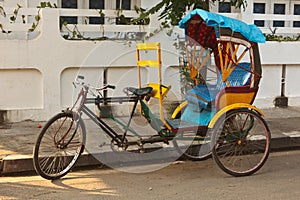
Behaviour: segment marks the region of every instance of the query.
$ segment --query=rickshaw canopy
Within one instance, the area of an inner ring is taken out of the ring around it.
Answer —
[[[179,23],[179,27],[182,28],[187,29],[187,25],[190,20],[195,16],[200,16],[202,19],[206,24],[206,26],[213,27],[214,27],[215,31],[216,38],[219,38],[219,35],[218,28],[228,28],[235,32],[242,34],[246,39],[252,42],[262,43],[266,42],[265,37],[261,31],[256,25],[252,24],[249,25],[239,20],[224,16],[219,14],[213,13],[200,9],[195,9],[185,16]]]
[[[258,43],[263,43],[266,41],[264,36],[260,29],[255,24],[249,25],[239,20],[206,11],[200,9],[196,9],[187,14],[179,23],[179,27],[185,29],[186,40],[185,44],[186,50],[185,56],[187,69],[190,74],[190,79],[194,81],[195,87],[190,90],[186,91],[185,97],[189,103],[197,105],[203,109],[209,109],[214,108],[219,109],[235,103],[243,103],[252,104],[258,90],[262,72],[258,47]],[[216,66],[215,77],[210,74],[210,78],[206,79],[207,75],[206,71],[208,67]],[[212,84],[207,84],[206,80],[211,79],[212,76],[217,81]],[[211,65],[208,61],[213,55],[214,65]]]

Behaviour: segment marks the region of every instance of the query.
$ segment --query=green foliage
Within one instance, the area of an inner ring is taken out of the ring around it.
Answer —
[[[34,18],[36,22],[33,22],[31,28],[27,31],[31,32],[35,31],[35,30],[39,24],[41,19],[40,12],[41,9],[44,8],[57,8],[56,4],[53,4],[53,5],[49,2],[40,2],[40,6],[37,6],[38,9],[39,7],[38,14],[34,17],[36,18]]]
[[[0,7],[0,15],[3,15],[1,16],[6,17],[6,13],[3,7],[1,5]]]
[[[102,9],[101,9],[99,10],[98,11],[98,12],[100,16],[101,17],[105,17],[105,14],[104,14]]]
[[[177,25],[179,20],[184,16],[187,10],[198,8],[209,10],[208,4],[217,2],[218,1],[223,2],[226,0],[162,0],[158,4],[147,10],[142,8],[135,5],[134,9],[139,15],[138,19],[128,18],[122,14],[122,9],[118,9],[116,13],[118,17],[118,23],[123,24],[144,25],[148,25],[150,22],[150,15],[157,13],[159,13],[159,20],[161,20],[161,26],[144,38],[146,40],[165,29],[166,28],[168,29],[167,34],[171,35],[173,30],[170,28],[174,25]],[[71,29],[68,26],[68,22],[61,20],[60,24],[60,28],[65,27],[68,32],[67,34],[63,36],[66,39],[74,39],[97,40],[103,40],[108,39],[107,37],[91,38],[85,38],[76,25]],[[276,33],[276,28],[273,30],[271,30],[271,34],[265,34],[266,40],[269,41],[300,41],[300,34],[294,37],[278,35]],[[40,12],[41,8],[57,8],[57,4],[51,4],[51,2],[40,2],[40,5],[36,7],[39,8],[38,13],[34,18],[36,22],[33,22],[31,27],[28,31],[33,33],[38,26],[41,19]],[[231,5],[237,8],[241,8],[245,9],[247,5],[247,0],[230,0]],[[19,10],[23,7],[19,4],[17,4],[17,8],[13,11],[13,15],[9,18],[11,23],[15,23],[18,17]],[[6,13],[3,7],[0,5],[0,16],[6,17]],[[2,24],[0,24],[0,31],[3,33],[12,33],[4,29]],[[105,15],[100,8],[98,11],[100,17],[105,17]],[[22,23],[26,24],[26,15],[21,16]]]
[[[21,8],[23,7],[19,4],[17,4],[17,8],[13,11],[13,15],[8,19],[10,19],[10,23],[15,23],[15,22],[17,19],[18,13],[20,9]],[[6,13],[3,7],[1,5],[0,7],[0,15],[2,15],[5,19],[6,17]],[[11,33],[11,31],[8,31],[4,29],[2,24],[0,24],[0,29],[2,33]],[[24,24],[24,19],[22,14],[22,20]]]
[[[280,42],[285,41],[285,42],[292,41],[300,41],[300,34],[299,34],[296,36],[290,37],[292,36],[287,36],[277,35],[276,33],[277,29],[276,27],[273,31],[270,27],[271,34],[264,34],[266,38],[267,41],[276,41]]]
[[[12,16],[10,17],[11,23],[15,23],[16,19],[17,19],[18,13],[20,9],[21,8],[23,7],[19,4],[17,4],[17,7],[14,11]]]
[[[44,8],[48,7],[49,8],[57,8],[57,5],[54,3],[52,6],[51,2],[40,2],[40,6],[36,7],[39,8]]]
[[[177,25],[180,19],[185,15],[186,11],[191,9],[200,8],[207,10],[209,10],[209,2],[215,3],[217,1],[223,2],[226,0],[172,0],[162,0],[162,1],[151,8],[147,11],[142,13],[139,18],[138,20],[141,20],[146,18],[153,14],[158,13],[159,13],[159,20],[163,20],[163,24]],[[231,5],[236,7],[245,9],[247,5],[247,1],[245,0],[230,0]]]
[[[43,8],[49,7],[50,8],[57,8],[56,4],[53,4],[53,5],[49,2],[40,2],[40,6],[37,6],[38,9],[39,7],[38,14],[34,17],[35,21],[35,22],[32,23],[31,28],[28,29],[29,33],[30,32],[36,31],[35,30],[39,24],[40,20],[41,20],[40,11]],[[17,7],[13,12],[13,15],[8,19],[10,19],[10,23],[15,23],[18,18],[19,11],[22,7],[18,2]],[[3,15],[1,16],[6,17],[6,14],[2,6],[0,6],[0,15]],[[3,33],[11,33],[11,31],[8,31],[4,29],[2,24],[0,24],[0,29],[2,32]],[[26,17],[25,15],[21,15],[21,19],[23,24],[27,23],[26,22]]]

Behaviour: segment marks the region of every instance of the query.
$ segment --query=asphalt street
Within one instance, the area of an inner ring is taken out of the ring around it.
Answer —
[[[237,178],[226,174],[220,170],[212,159],[198,162],[186,161],[173,162],[164,168],[148,173],[127,173],[105,168],[105,169],[99,167],[73,171],[61,179],[53,181],[46,180],[36,175],[29,174],[25,175],[9,176],[0,177],[0,200],[21,199],[39,199],[43,200],[62,199],[79,199],[92,200],[97,199],[112,200],[116,199],[121,200],[130,200],[141,199],[145,200],[188,199],[221,199],[226,200],[239,199],[246,200],[261,199],[265,200],[298,199],[300,195],[299,184],[300,186],[300,151],[282,151],[271,153],[267,163],[258,172],[251,176]]]

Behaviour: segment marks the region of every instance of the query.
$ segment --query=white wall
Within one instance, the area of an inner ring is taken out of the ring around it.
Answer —
[[[281,95],[282,88],[286,91],[285,92],[285,96],[289,97],[289,106],[300,106],[300,94],[299,90],[300,82],[299,75],[300,77],[300,58],[299,54],[300,50],[300,42],[267,42],[267,43],[259,45],[260,49],[262,67],[263,71],[262,78],[259,91],[256,99],[254,103],[260,107],[270,107],[274,106],[273,101],[276,97]],[[286,65],[286,73],[285,84],[286,82],[284,89],[281,85],[282,77],[282,69],[283,65]]]
[[[13,122],[27,119],[38,120],[46,120],[55,113],[68,106],[72,103],[73,91],[72,82],[78,73],[86,75],[86,80],[92,84],[99,85],[103,82],[103,69],[108,67],[108,83],[117,85],[117,89],[109,94],[118,96],[122,95],[122,88],[129,85],[137,85],[137,77],[135,51],[135,43],[129,44],[123,41],[75,41],[62,39],[58,23],[60,13],[60,9],[42,9],[41,14],[42,20],[35,34],[36,38],[17,40],[8,35],[4,35],[0,41],[1,50],[0,69],[0,91],[1,95],[0,110],[8,110],[8,119]],[[290,105],[300,106],[299,78],[300,74],[300,47],[299,42],[268,42],[260,46],[261,57],[263,69],[263,76],[255,104],[260,107],[272,107],[274,98],[280,95],[281,89],[281,72],[282,64],[286,64],[287,68],[286,81],[286,94],[289,98]],[[163,76],[164,83],[172,85],[170,96],[174,99],[180,98],[179,72],[176,67],[171,67],[178,65],[178,58],[177,51],[173,45],[174,41],[163,32],[150,39],[153,41],[160,41],[162,46]],[[156,73],[148,69],[143,69],[143,78],[145,82],[155,79]],[[156,18],[152,18],[151,30],[155,29]],[[24,31],[27,35],[26,27],[31,24],[20,25],[25,27]],[[32,15],[36,15],[36,10],[30,10]],[[19,31],[20,28],[12,27]]]
[[[137,86],[137,73],[135,68],[136,62],[135,41],[130,45],[123,41],[72,41],[63,39],[60,33],[58,24],[59,14],[59,9],[43,9],[41,12],[42,21],[38,30],[36,38],[29,40],[24,39],[18,40],[8,38],[0,40],[1,51],[0,68],[0,94],[7,94],[1,97],[0,106],[0,110],[8,110],[8,117],[10,121],[16,121],[28,119],[37,120],[45,120],[55,113],[67,106],[72,102],[73,90],[72,82],[78,73],[85,75],[88,82],[92,84],[101,84],[102,73],[104,68],[108,67],[108,82],[112,84],[117,84],[117,89],[113,95],[122,95],[122,88],[128,85]],[[178,56],[170,38],[166,38],[166,34],[161,34],[161,36],[152,38],[153,41],[162,41],[162,46],[163,68],[164,80],[171,81],[178,79],[178,75],[173,76],[172,80],[168,80],[167,76],[169,72],[175,70],[169,66],[178,65]],[[149,70],[144,70],[144,82],[147,82],[157,75]]]

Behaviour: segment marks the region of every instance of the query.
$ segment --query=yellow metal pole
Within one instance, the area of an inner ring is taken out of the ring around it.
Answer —
[[[223,57],[222,52],[221,45],[222,44],[218,43],[218,49],[220,61],[220,63],[222,74],[224,69],[223,61]]]
[[[202,62],[198,70],[199,71],[200,71],[208,60],[211,56],[211,53],[209,53],[209,55],[208,53]]]
[[[231,60],[229,64],[230,67],[232,64],[232,62],[236,62],[236,55],[240,45],[238,45],[240,44],[236,45],[234,52],[232,53]]]
[[[230,42],[227,42],[226,46],[226,50],[225,59],[224,68],[228,69],[229,68],[231,67],[228,65],[228,60],[229,48]]]
[[[197,59],[196,65],[194,66],[198,66],[200,63],[201,58],[204,52],[205,48],[202,47],[200,51],[199,55]],[[197,67],[197,68],[199,72],[199,67]]]
[[[163,119],[163,104],[162,89],[162,81],[161,66],[162,68],[161,64],[162,66],[161,59],[161,52],[160,45],[158,45],[157,53],[159,64],[158,68],[159,88],[159,95],[160,111],[160,119]]]
[[[139,50],[137,47],[136,52],[137,61],[138,69],[138,87],[141,88],[141,75],[139,62],[140,60]]]

